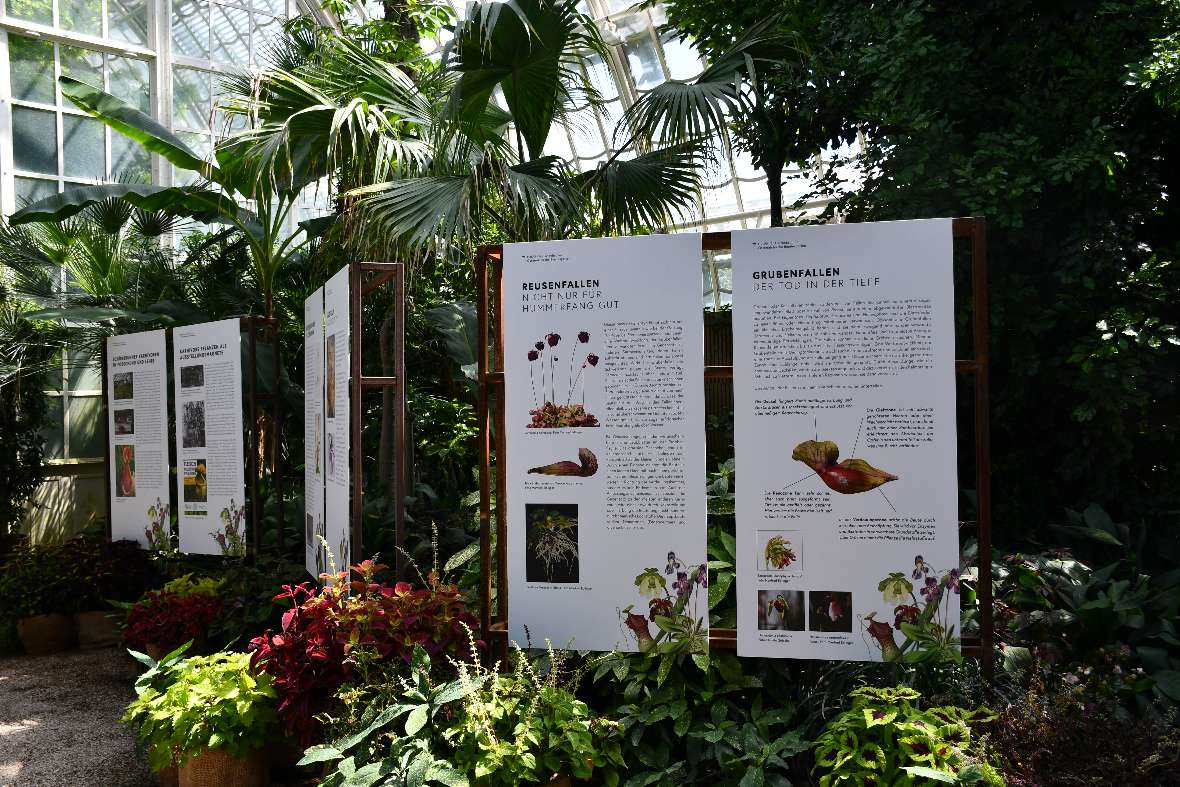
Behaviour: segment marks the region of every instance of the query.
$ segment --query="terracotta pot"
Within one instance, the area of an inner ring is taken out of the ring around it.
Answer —
[[[259,749],[244,757],[236,757],[221,749],[204,749],[190,758],[179,768],[179,787],[267,787],[269,783],[269,766],[266,751]]]
[[[179,769],[174,765],[160,770],[156,775],[160,787],[179,787]]]
[[[88,611],[79,613],[77,617],[78,643],[81,650],[93,650],[109,648],[118,645],[122,638],[122,633],[116,621],[103,611]]]
[[[56,613],[25,618],[17,622],[17,634],[26,653],[33,656],[43,656],[73,649],[77,643],[77,630],[72,616]]]

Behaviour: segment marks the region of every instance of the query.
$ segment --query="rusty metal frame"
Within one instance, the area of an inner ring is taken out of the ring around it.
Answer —
[[[394,515],[396,552],[395,565],[397,577],[401,580],[405,575],[405,499],[408,492],[408,456],[406,441],[406,408],[404,334],[405,312],[405,269],[403,263],[357,262],[349,265],[350,339],[350,459],[352,494],[350,514],[350,538],[353,557],[357,559],[363,556],[363,501],[364,497],[362,433],[363,425],[363,394],[366,390],[392,388],[395,392],[393,417],[395,476]],[[394,334],[393,339],[394,376],[364,376],[362,362],[363,312],[364,298],[392,279],[393,283]]]
[[[507,646],[507,565],[504,472],[495,472],[495,536],[496,616],[488,602],[492,595],[492,442],[497,460],[504,455],[505,440],[504,429],[505,418],[503,348],[502,298],[503,245],[480,246],[476,255],[477,329],[481,342],[488,342],[490,327],[496,333],[491,345],[480,348],[478,360],[478,398],[480,511],[481,629],[484,639],[503,648]],[[962,638],[962,654],[979,660],[985,676],[990,680],[994,666],[994,632],[991,571],[991,505],[989,420],[986,222],[983,218],[965,217],[952,219],[952,237],[970,241],[972,315],[972,358],[955,360],[955,375],[972,377],[974,389],[974,428],[977,513],[975,522],[959,522],[960,530],[976,529],[979,547],[977,594],[980,636]],[[730,232],[702,232],[702,251],[728,251],[731,247]],[[736,649],[736,628],[710,628],[710,648]],[[704,367],[704,380],[733,379],[732,365]],[[489,267],[494,277],[494,286],[489,285]]]

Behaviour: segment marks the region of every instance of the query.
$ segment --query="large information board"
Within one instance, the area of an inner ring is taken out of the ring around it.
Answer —
[[[249,528],[245,516],[245,465],[243,439],[242,374],[239,319],[235,318],[173,329],[173,337],[179,543],[181,552],[241,556],[246,554]]]
[[[748,656],[867,660],[897,660],[908,626],[928,623],[957,634],[959,618],[952,242],[950,219],[756,230],[732,233],[737,546],[738,654]]]
[[[506,457],[498,471],[506,474],[509,636],[514,642],[591,649],[647,650],[664,637],[693,638],[703,650],[708,637],[701,276],[701,238],[698,234],[510,244],[504,247],[503,304]]]
[[[167,417],[167,365],[165,331],[155,330],[109,337],[106,346],[110,478],[110,527],[112,540],[134,540],[143,548],[170,548],[170,497]]]
[[[305,566],[314,578],[327,570],[326,553],[321,538],[326,538],[324,510],[325,477],[324,418],[324,346],[323,313],[324,296],[321,286],[304,302],[304,415],[305,483],[304,500]]]
[[[325,428],[324,479],[324,536],[329,545],[337,571],[345,571],[351,560],[350,525],[351,466],[350,461],[350,374],[351,366],[350,343],[350,268],[346,266],[328,280],[324,287],[324,400],[323,407]]]

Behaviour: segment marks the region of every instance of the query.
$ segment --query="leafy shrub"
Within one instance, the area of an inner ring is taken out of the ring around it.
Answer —
[[[894,688],[862,687],[851,691],[852,707],[831,721],[815,743],[815,772],[821,773],[819,786],[876,784],[901,785],[952,781],[959,784],[1003,785],[1003,781],[989,763],[976,761],[967,753],[972,737],[971,725],[993,721],[997,715],[986,709],[971,711],[951,705],[921,710],[915,705],[921,696],[917,691],[901,686]]]
[[[416,644],[431,654],[473,658],[465,628],[477,625],[458,590],[430,575],[425,588],[415,589],[406,582],[388,586],[374,581],[374,575],[385,566],[366,561],[336,576],[334,585],[315,589],[307,583],[286,586],[276,598],[292,605],[283,615],[279,632],[268,632],[250,641],[254,666],[272,675],[280,700],[277,711],[305,745],[317,736],[321,726],[314,716],[328,709],[337,690],[357,676],[355,651],[364,650],[368,658],[410,661]],[[361,577],[347,582],[352,571]]]
[[[276,731],[275,694],[270,676],[253,672],[248,654],[217,653],[207,657],[191,657],[168,667],[168,685],[161,690],[148,685],[128,707],[122,721],[138,726],[138,739],[149,746],[149,761],[154,770],[184,763],[188,758],[204,749],[224,749],[234,756],[243,756],[264,745]]]
[[[206,633],[219,611],[220,603],[217,597],[207,592],[179,592],[165,589],[149,592],[129,609],[124,632],[125,642],[131,647],[142,650],[150,644],[168,651],[186,642],[200,640]]]
[[[1120,704],[1110,699],[1095,699],[1095,691],[1084,682],[1048,690],[1040,677],[1034,679],[1028,691],[1004,711],[988,737],[1010,787],[1033,787],[1049,784],[1071,787],[1098,787],[1115,783],[1129,787],[1161,787],[1180,783],[1180,730],[1162,721],[1143,719],[1131,721]]]
[[[457,684],[460,688],[455,723],[443,734],[455,748],[453,760],[457,767],[479,784],[509,786],[524,782],[548,782],[555,773],[583,780],[597,778],[612,786],[619,783],[619,767],[623,765],[619,723],[595,716],[587,705],[573,695],[582,674],[565,670],[565,656],[550,649],[542,665],[529,660],[519,649],[514,653],[512,673],[501,674],[496,667],[490,670],[479,665],[460,664]]]
[[[763,783],[773,785],[789,785],[790,758],[808,749],[802,735],[791,725],[796,709],[785,697],[786,687],[775,680],[785,665],[746,660],[751,672],[743,673],[743,664],[732,654],[714,652],[710,654],[612,654],[598,661],[594,671],[597,705],[623,725],[623,751],[630,784],[643,785],[660,783],[737,784]],[[755,674],[765,666],[766,674]]]

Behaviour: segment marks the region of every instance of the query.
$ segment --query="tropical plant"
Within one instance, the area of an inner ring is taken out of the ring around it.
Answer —
[[[578,55],[604,49],[593,22],[576,10],[574,0],[523,0],[511,3],[470,3],[440,63],[415,62],[413,71],[394,65],[329,30],[312,30],[300,39],[299,53],[263,73],[255,90],[238,90],[239,109],[258,121],[233,141],[234,156],[265,181],[285,182],[296,172],[312,177],[335,175],[344,186],[342,241],[351,247],[398,250],[413,263],[429,248],[457,258],[483,239],[529,240],[630,231],[667,224],[670,216],[690,208],[697,185],[696,146],[682,144],[644,151],[626,144],[594,171],[571,176],[557,157],[543,155],[543,144],[554,127],[569,123],[573,107],[597,104],[599,98],[575,66]],[[504,96],[505,109],[491,99],[496,91]]]
[[[141,651],[150,647],[166,652],[185,642],[202,640],[220,610],[221,603],[215,594],[207,591],[178,592],[165,589],[150,592],[128,609],[124,631],[124,639],[129,646]]]
[[[953,706],[937,707],[921,710],[916,702],[922,697],[917,691],[905,687],[887,688],[862,687],[851,691],[852,706],[832,720],[815,742],[815,772],[820,774],[819,786],[878,784],[899,785],[926,785],[941,782],[965,785],[985,784],[991,787],[1002,787],[1004,781],[992,766],[971,756],[972,726],[994,721],[997,715],[986,708],[969,710]]]
[[[445,756],[447,749],[441,735],[453,718],[450,705],[478,688],[478,681],[444,683],[433,677],[431,659],[423,648],[416,646],[413,651],[408,675],[396,674],[405,668],[399,661],[393,676],[370,680],[361,685],[344,687],[337,695],[342,712],[336,717],[330,716],[328,742],[307,748],[299,764],[334,763],[321,782],[324,787],[337,787],[343,784],[442,784],[448,787],[466,787],[469,781]]]
[[[138,696],[127,708],[122,721],[138,727],[137,739],[149,746],[149,762],[154,770],[182,764],[205,749],[223,749],[232,755],[242,757],[263,746],[279,731],[274,707],[275,693],[270,676],[252,670],[249,653],[217,653],[206,657],[192,657],[172,663],[167,668],[167,686],[161,689],[148,685],[139,690]],[[172,654],[160,662],[171,661]]]

